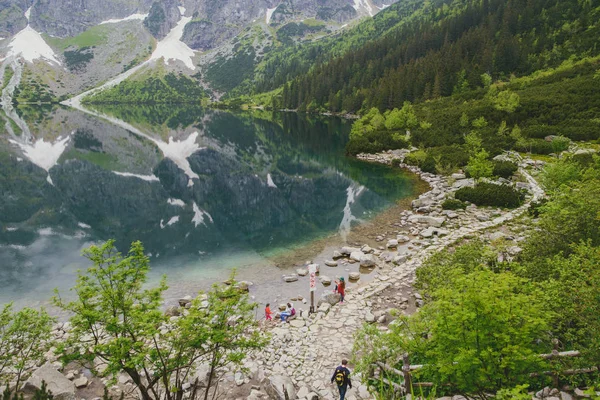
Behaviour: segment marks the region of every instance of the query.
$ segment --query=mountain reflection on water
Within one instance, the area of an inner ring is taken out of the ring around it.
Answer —
[[[114,238],[120,250],[126,251],[131,241],[142,240],[154,264],[175,265],[193,262],[202,277],[202,259],[216,260],[251,254],[265,257],[275,252],[283,251],[335,232],[346,235],[350,225],[414,193],[413,180],[401,171],[362,162],[343,156],[351,124],[343,119],[259,111],[232,113],[186,106],[115,106],[92,109],[94,115],[60,107],[27,107],[18,109],[19,125],[8,121],[0,140],[0,303],[36,291],[47,297],[52,286],[72,285],[74,269],[86,267],[85,260],[79,256],[81,249],[93,242]]]

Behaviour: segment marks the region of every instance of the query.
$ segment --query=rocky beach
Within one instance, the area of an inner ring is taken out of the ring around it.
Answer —
[[[417,311],[423,300],[413,287],[416,269],[430,256],[461,241],[474,238],[498,244],[498,258],[509,259],[522,251],[518,244],[526,238],[527,225],[523,218],[531,202],[542,198],[543,192],[531,173],[541,166],[540,162],[528,159],[519,161],[520,181],[513,184],[528,192],[527,200],[523,206],[510,211],[471,205],[464,210],[451,211],[442,210],[441,203],[459,188],[475,184],[461,173],[447,177],[421,172],[418,168],[403,164],[404,150],[373,155],[359,155],[360,159],[375,163],[396,164],[414,173],[430,186],[430,190],[413,200],[411,209],[405,210],[370,231],[376,246],[352,242],[332,252],[329,259],[320,265],[319,283],[322,287],[316,313],[309,315],[307,301],[300,296],[283,298],[281,302],[294,301],[298,312],[296,317],[287,323],[261,321],[262,328],[271,334],[271,340],[265,350],[248,356],[244,371],[232,370],[225,373],[220,389],[225,399],[285,399],[284,386],[290,399],[336,399],[337,388],[330,383],[331,375],[342,358],[352,359],[353,336],[365,323],[376,324],[383,331],[401,313],[409,315]],[[69,365],[64,370],[53,354],[48,354],[48,364],[34,373],[28,385],[33,386],[42,379],[56,381],[54,398],[79,398],[92,399],[101,396],[104,385],[110,386],[110,395],[135,398],[135,388],[129,377],[123,373],[115,385],[91,375],[87,369]],[[329,285],[336,276],[346,276],[351,284],[347,289],[346,301],[342,304]],[[372,398],[367,387],[361,384],[361,376],[353,376],[354,385],[347,395],[348,400]],[[282,291],[290,282],[309,281],[303,266],[294,273],[283,276]],[[170,304],[168,311],[176,318],[192,300],[190,295],[179,300],[178,304]],[[55,335],[59,339],[69,336],[69,323],[56,326]],[[259,295],[250,284],[249,289],[251,296]],[[272,304],[272,309],[277,310],[279,304]],[[506,155],[502,157],[514,157],[519,155]],[[368,278],[363,282],[363,272]]]

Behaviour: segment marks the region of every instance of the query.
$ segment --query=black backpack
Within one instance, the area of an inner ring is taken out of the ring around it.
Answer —
[[[342,369],[337,369],[335,375],[335,382],[336,382],[338,386],[342,386],[345,384],[346,380],[346,375],[345,371],[341,370]]]

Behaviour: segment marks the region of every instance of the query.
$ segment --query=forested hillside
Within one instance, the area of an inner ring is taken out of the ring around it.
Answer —
[[[439,98],[486,85],[481,76],[486,72],[494,80],[507,78],[514,74],[520,76],[530,74],[538,70],[557,66],[567,59],[597,55],[600,50],[600,2],[596,0],[540,1],[512,0],[508,1],[492,0],[452,1],[439,0],[422,2],[410,16],[404,18],[395,8],[405,10],[406,4],[395,6],[393,10],[382,12],[378,19],[382,21],[397,21],[396,26],[383,35],[326,63],[319,63],[307,73],[301,75],[287,83],[277,105],[283,108],[355,112],[373,107],[383,110],[402,106],[404,101],[420,101]],[[279,83],[278,74],[294,75],[286,63],[274,73],[273,85]],[[259,82],[258,89],[262,90],[274,87]]]

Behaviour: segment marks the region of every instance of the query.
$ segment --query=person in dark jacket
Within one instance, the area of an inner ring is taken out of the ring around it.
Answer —
[[[347,367],[348,361],[343,359],[340,366],[336,368],[333,375],[331,379],[331,383],[336,383],[338,387],[340,395],[340,400],[344,400],[346,393],[347,389],[352,387],[350,376],[350,372]]]

